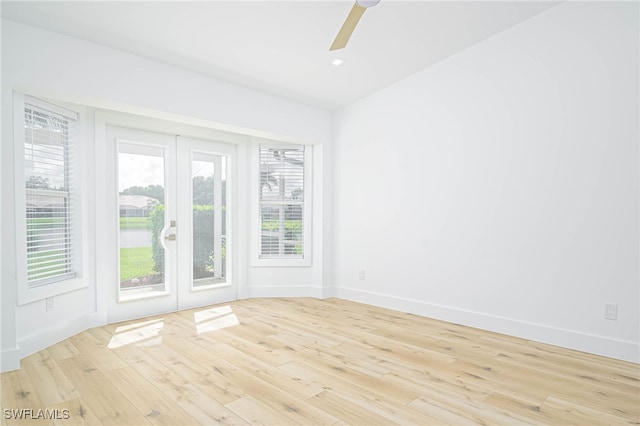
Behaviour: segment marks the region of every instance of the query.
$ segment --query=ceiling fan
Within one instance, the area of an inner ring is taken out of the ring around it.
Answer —
[[[347,44],[357,24],[367,8],[377,5],[381,0],[356,0],[356,1],[352,8],[343,25],[337,35],[329,50],[331,51],[344,48]]]

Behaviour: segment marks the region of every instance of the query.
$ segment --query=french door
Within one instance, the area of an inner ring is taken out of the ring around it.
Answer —
[[[159,133],[109,126],[107,130],[107,140],[115,144],[117,186],[118,224],[117,261],[118,279],[112,291],[108,317],[111,322],[228,301],[236,298],[236,290],[230,275],[230,205],[227,201],[230,195],[233,146],[221,143]]]

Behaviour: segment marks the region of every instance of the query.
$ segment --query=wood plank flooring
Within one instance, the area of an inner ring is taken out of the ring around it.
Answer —
[[[90,329],[24,359],[20,370],[2,374],[2,425],[25,424],[189,425],[193,424],[328,425],[553,424],[640,424],[640,366],[634,364],[338,299],[294,299],[251,299]],[[16,420],[4,410],[30,409],[55,418]]]

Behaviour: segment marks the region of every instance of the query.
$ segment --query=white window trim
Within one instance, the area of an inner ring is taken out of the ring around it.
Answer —
[[[89,231],[88,226],[88,218],[87,185],[86,179],[78,179],[77,189],[80,202],[78,220],[78,239],[81,267],[81,273],[73,278],[45,285],[29,288],[27,274],[27,260],[26,217],[25,213],[26,199],[24,149],[25,140],[24,119],[25,100],[34,105],[43,105],[42,101],[27,96],[18,92],[13,92],[13,122],[15,181],[15,206],[16,247],[18,299],[18,305],[22,305],[62,294],[88,286],[89,266],[89,256],[87,252]],[[88,161],[81,161],[86,158],[86,144],[77,142],[86,138],[85,121],[80,111],[69,107],[57,107],[45,102],[46,108],[68,115],[71,113],[80,117],[77,122],[75,148],[77,157],[81,159],[75,166],[79,168],[78,176],[88,176]]]
[[[250,166],[252,218],[251,222],[252,248],[252,266],[257,267],[307,267],[312,265],[312,220],[313,192],[312,178],[313,174],[313,145],[281,143],[253,138],[252,150],[249,156]],[[260,163],[259,152],[261,146],[271,148],[288,148],[304,146],[305,150],[304,156],[304,186],[303,223],[303,258],[261,258],[261,244],[260,195]]]

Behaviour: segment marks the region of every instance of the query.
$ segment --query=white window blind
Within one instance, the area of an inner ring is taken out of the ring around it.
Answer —
[[[40,286],[76,277],[80,273],[79,250],[75,233],[79,202],[74,173],[73,131],[77,118],[77,114],[38,100],[31,102],[26,99],[24,111],[24,146],[27,258],[27,279],[29,288]]]
[[[275,148],[260,145],[260,223],[261,235],[260,258],[303,258],[304,238],[304,171],[305,165],[304,146],[292,148]]]

